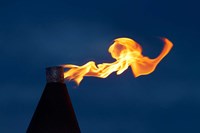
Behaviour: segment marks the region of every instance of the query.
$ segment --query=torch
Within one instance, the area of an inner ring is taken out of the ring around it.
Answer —
[[[81,66],[70,64],[63,65],[58,67],[50,67],[46,69],[47,83],[41,98],[32,119],[26,133],[80,133],[80,130],[78,124],[66,86],[64,83],[64,79],[76,81],[75,82],[79,85],[83,78],[87,76],[97,77],[100,78],[104,78],[108,77],[111,73],[115,72],[118,76],[130,67],[131,67],[134,77],[137,77],[143,75],[147,75],[153,72],[156,68],[159,63],[170,51],[173,46],[172,42],[166,38],[162,38],[164,45],[163,49],[159,55],[156,58],[152,59],[142,54],[142,47],[135,41],[129,38],[118,38],[114,40],[114,43],[109,47],[108,51],[115,60],[114,62],[110,63],[104,63],[96,65],[95,61],[91,61]],[[64,72],[64,68],[70,69]]]
[[[57,67],[50,67],[46,68],[46,76],[47,82],[42,95],[36,109],[31,121],[27,130],[27,133],[80,133],[80,131],[73,107],[68,93],[67,88],[64,82],[64,68],[60,66],[55,66]]]

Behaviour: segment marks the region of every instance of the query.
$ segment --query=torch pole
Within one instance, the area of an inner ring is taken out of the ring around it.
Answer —
[[[80,128],[79,128],[75,113],[68,93],[67,88],[64,82],[64,68],[60,66],[55,66],[57,67],[50,67],[46,68],[46,78],[47,82],[42,95],[35,111],[31,121],[27,130],[27,133],[80,133]]]

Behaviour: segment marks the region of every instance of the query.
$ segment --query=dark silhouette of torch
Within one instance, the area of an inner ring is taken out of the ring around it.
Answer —
[[[67,88],[64,82],[64,68],[60,66],[55,66],[57,67],[52,67],[46,68],[46,76],[47,82],[44,90],[31,121],[27,130],[27,133],[80,133],[80,131],[73,107],[68,93]]]

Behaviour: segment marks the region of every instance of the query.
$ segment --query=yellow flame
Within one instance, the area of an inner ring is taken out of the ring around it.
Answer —
[[[108,50],[111,55],[116,61],[112,63],[104,63],[96,65],[94,61],[90,61],[84,65],[83,66],[79,66],[70,64],[63,65],[64,68],[69,68],[69,70],[64,73],[64,78],[75,81],[78,85],[82,81],[85,76],[91,76],[95,77],[104,78],[108,77],[112,72],[116,72],[117,76],[118,75],[124,72],[130,66],[135,77],[137,77],[141,75],[146,75],[152,73],[155,69],[158,64],[169,52],[173,46],[172,42],[170,41],[166,38],[162,38],[164,45],[163,49],[159,56],[154,59],[149,59],[151,58],[142,55],[142,48],[138,43],[133,40],[129,38],[119,38],[115,39],[113,44],[110,46]]]

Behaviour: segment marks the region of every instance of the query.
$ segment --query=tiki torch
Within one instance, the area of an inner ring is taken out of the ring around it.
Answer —
[[[141,45],[135,41],[129,38],[118,38],[114,40],[114,43],[109,47],[108,51],[115,60],[115,61],[111,63],[107,63],[97,64],[93,61],[89,61],[89,62],[81,66],[70,64],[66,64],[59,67],[51,67],[46,69],[47,83],[41,98],[32,119],[28,128],[27,133],[80,133],[80,130],[77,121],[67,89],[63,79],[75,81],[79,85],[83,78],[87,76],[97,77],[100,78],[104,78],[108,77],[111,73],[115,72],[118,76],[130,67],[131,67],[134,77],[137,77],[143,75],[147,75],[153,72],[156,68],[159,63],[170,51],[173,46],[172,42],[166,38],[162,38],[164,45],[163,49],[159,55],[156,58],[152,59],[148,57],[143,55]],[[64,72],[64,68],[69,69]]]

